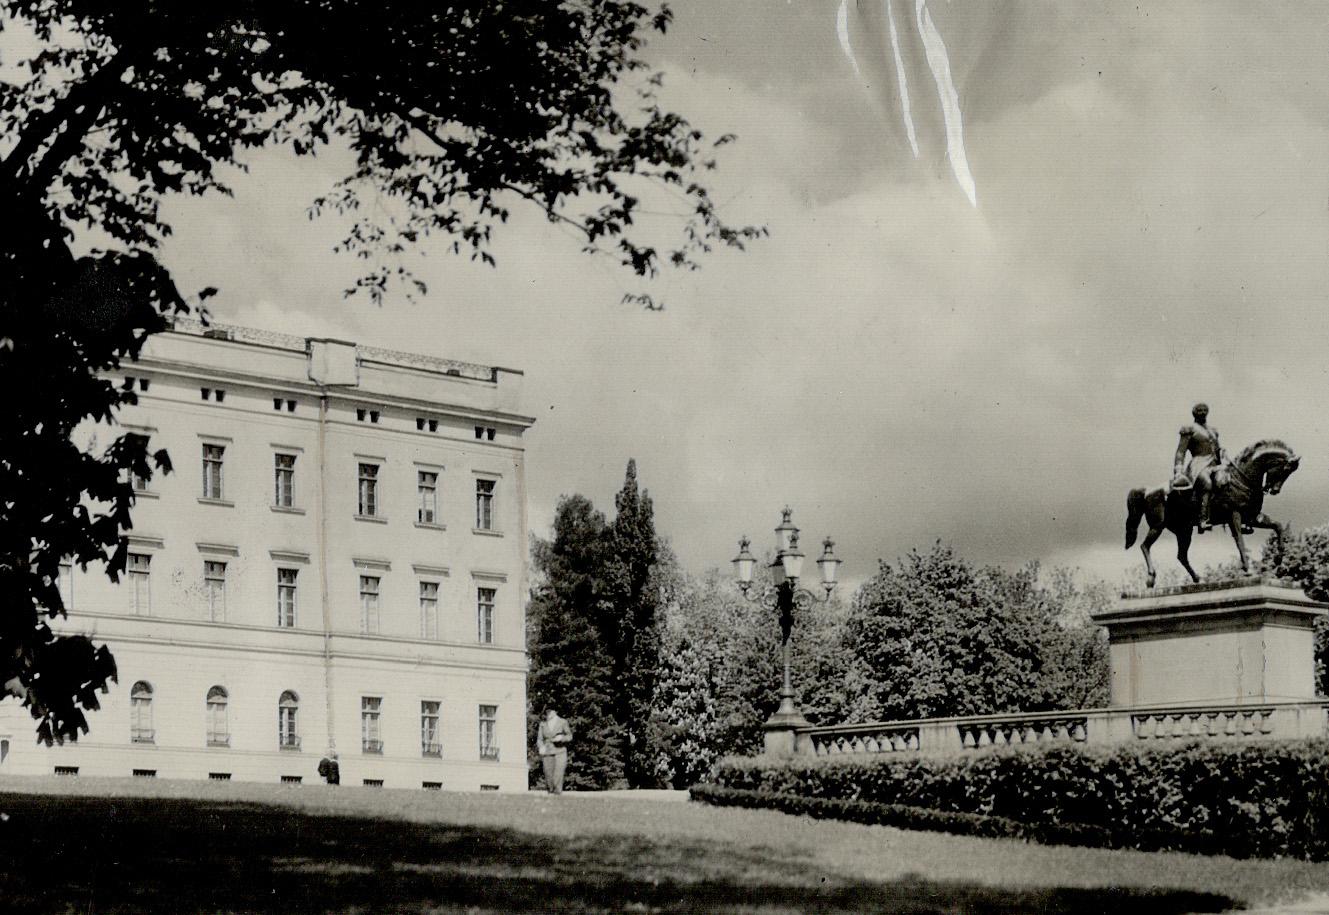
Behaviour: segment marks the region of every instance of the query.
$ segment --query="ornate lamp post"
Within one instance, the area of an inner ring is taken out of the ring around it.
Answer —
[[[780,691],[780,705],[763,726],[765,731],[765,748],[768,753],[791,754],[796,750],[796,730],[809,724],[796,707],[790,669],[790,641],[795,607],[807,612],[815,603],[827,601],[836,584],[836,575],[840,561],[833,553],[833,542],[828,536],[823,543],[823,553],[816,561],[821,573],[821,585],[825,592],[824,597],[798,587],[805,556],[799,549],[799,529],[791,523],[792,510],[786,506],[782,513],[782,522],[775,530],[777,537],[777,554],[771,566],[775,587],[775,608],[778,612],[782,638],[783,682]],[[737,583],[744,597],[750,600],[759,599],[759,594],[749,592],[757,559],[749,552],[750,540],[744,536],[740,541],[740,552],[733,560]]]

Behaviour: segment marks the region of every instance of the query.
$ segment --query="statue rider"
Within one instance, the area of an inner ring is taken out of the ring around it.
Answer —
[[[1209,515],[1211,494],[1215,484],[1214,475],[1228,457],[1220,445],[1217,429],[1207,423],[1209,409],[1205,403],[1198,403],[1191,409],[1194,422],[1180,428],[1180,438],[1174,459],[1174,486],[1190,485],[1198,488],[1200,493],[1198,520],[1198,529],[1202,532],[1210,528]],[[1183,462],[1189,453],[1190,459],[1183,470]]]

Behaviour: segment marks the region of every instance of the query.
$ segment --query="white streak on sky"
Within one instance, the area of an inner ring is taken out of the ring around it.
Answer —
[[[926,7],[926,0],[916,0],[916,15],[918,27],[923,41],[927,60],[936,81],[942,107],[947,137],[947,152],[956,178],[973,206],[977,206],[975,183],[969,169],[963,142],[963,130],[958,95],[954,87],[945,45]]]
[[[919,150],[911,110],[906,74],[900,50],[897,31],[893,15],[891,0],[885,0],[885,5],[889,27],[889,31],[899,85],[903,119],[905,123],[907,134],[914,157],[919,158]]]
[[[862,75],[852,50],[849,39],[848,30],[848,13],[847,6],[848,0],[842,0],[837,15],[836,29],[839,42],[843,52],[850,62],[857,77],[861,79]]]

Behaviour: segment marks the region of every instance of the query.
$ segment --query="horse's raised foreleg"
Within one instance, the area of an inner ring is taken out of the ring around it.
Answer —
[[[1152,560],[1150,548],[1159,538],[1164,528],[1151,526],[1141,543],[1141,550],[1145,560],[1147,571],[1147,587],[1154,587],[1156,580],[1156,570]]]
[[[1179,562],[1191,577],[1193,582],[1200,582],[1200,577],[1190,564],[1188,556],[1189,547],[1192,541],[1193,529],[1188,525],[1179,530],[1174,531],[1177,541],[1177,557]]]
[[[1233,508],[1228,522],[1230,531],[1238,549],[1243,572],[1250,572],[1250,567],[1249,557],[1242,531],[1242,518],[1239,510]]]
[[[1261,512],[1251,524],[1252,527],[1258,529],[1267,529],[1273,531],[1275,539],[1281,546],[1284,542],[1287,532],[1287,526],[1280,523],[1270,518],[1265,514]]]

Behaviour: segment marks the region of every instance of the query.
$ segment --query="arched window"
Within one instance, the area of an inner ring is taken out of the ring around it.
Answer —
[[[153,697],[153,687],[145,681],[137,681],[131,689],[131,743],[155,743],[152,709]]]
[[[299,698],[295,692],[289,690],[282,693],[279,700],[279,745],[281,749],[300,750],[300,739],[298,731],[298,720]]]
[[[224,747],[229,746],[228,702],[228,694],[225,688],[218,686],[214,686],[207,693],[206,706],[207,745],[214,747]]]

